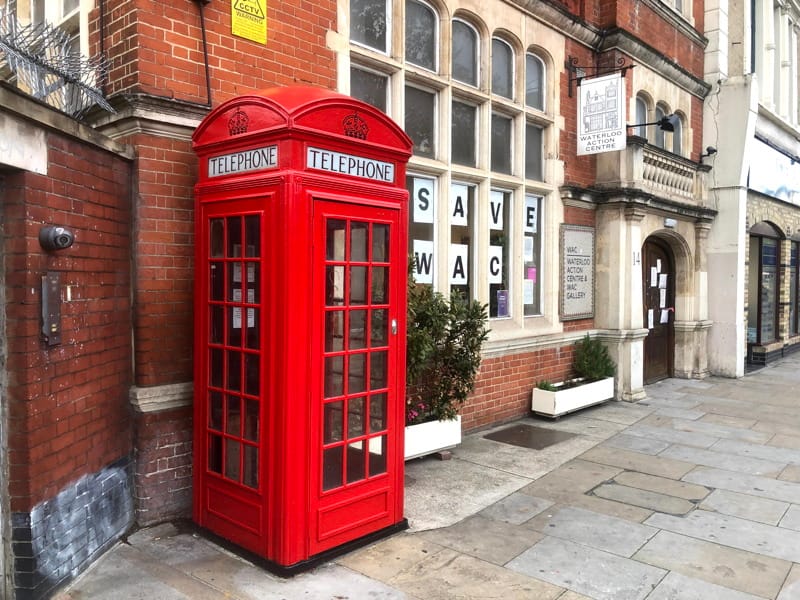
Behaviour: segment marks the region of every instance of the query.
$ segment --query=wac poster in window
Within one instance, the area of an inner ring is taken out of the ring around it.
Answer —
[[[560,272],[560,316],[562,321],[593,317],[594,305],[594,262],[595,258],[594,245],[594,229],[589,227],[570,225],[561,225],[560,236],[561,265]]]

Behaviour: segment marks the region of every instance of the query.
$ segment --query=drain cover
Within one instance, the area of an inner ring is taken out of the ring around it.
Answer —
[[[508,427],[483,436],[484,438],[521,447],[539,450],[577,436],[575,434],[523,424]]]

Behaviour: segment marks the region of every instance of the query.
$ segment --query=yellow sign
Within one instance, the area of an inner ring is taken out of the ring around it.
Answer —
[[[232,34],[253,41],[260,43],[265,44],[267,39],[267,23],[266,0],[231,0],[231,16]]]

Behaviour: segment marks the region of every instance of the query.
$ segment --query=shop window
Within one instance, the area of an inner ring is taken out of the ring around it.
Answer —
[[[523,271],[522,275],[523,287],[522,291],[524,312],[524,316],[532,316],[541,314],[541,266],[542,236],[540,227],[542,207],[542,197],[527,194],[524,199],[524,203],[521,220],[523,235]]]
[[[427,5],[417,0],[407,0],[406,4],[405,27],[405,57],[407,62],[432,71],[437,71],[438,37],[438,19],[436,13]]]
[[[548,177],[546,157],[557,155],[559,138],[547,99],[555,96],[546,66],[551,60],[540,47],[542,27],[532,22],[522,29],[527,39],[518,39],[509,33],[492,37],[481,32],[501,30],[507,17],[488,10],[479,15],[461,10],[459,3],[448,5],[454,18],[445,21],[432,0],[349,0],[351,13],[376,15],[376,22],[353,19],[347,51],[351,72],[346,92],[386,111],[400,124],[413,141],[413,154],[407,166],[409,199],[409,254],[414,256],[414,279],[448,295],[452,290],[490,306],[494,320],[507,313],[514,321],[499,325],[509,332],[516,322],[523,327],[523,316],[541,315],[544,311],[540,269],[547,261],[541,236],[541,208],[543,197],[556,191]],[[521,229],[532,206],[537,218],[535,225]],[[450,50],[447,68],[435,62],[447,54]],[[538,322],[528,321],[524,326],[539,327]],[[501,219],[504,229],[500,229],[494,219]],[[390,47],[402,42],[402,50]],[[520,55],[516,48],[530,49]]]
[[[477,31],[470,24],[458,19],[454,19],[452,25],[452,77],[457,81],[476,87],[478,83],[479,63],[478,57],[479,49],[479,40]]]
[[[514,71],[513,67],[514,57],[512,48],[508,43],[498,38],[492,38],[492,83],[491,87],[492,93],[506,98],[513,99],[514,95]]]
[[[488,256],[489,314],[490,318],[502,318],[511,316],[511,299],[508,271],[508,266],[510,253],[511,201],[511,193],[492,189],[490,193],[489,212],[489,249]]]
[[[751,228],[750,234],[748,284],[748,343],[763,344],[777,340],[777,313],[780,281],[779,274],[779,243],[777,231],[767,223],[759,223]]]
[[[790,335],[796,335],[800,334],[800,323],[797,322],[800,318],[800,309],[798,302],[800,298],[800,294],[798,288],[800,284],[800,278],[797,273],[800,268],[800,261],[798,255],[800,252],[800,242],[796,241],[792,241],[790,245],[789,285],[789,331]]]

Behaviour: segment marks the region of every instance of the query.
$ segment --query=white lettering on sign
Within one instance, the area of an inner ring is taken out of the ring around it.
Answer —
[[[586,227],[566,225],[562,225],[562,235],[561,246],[562,255],[561,276],[561,287],[562,321],[574,318],[584,318],[593,315],[594,269],[594,230]]]
[[[307,167],[320,170],[390,183],[394,181],[395,172],[393,163],[385,162],[313,147],[307,147]]]
[[[523,229],[523,233],[537,233],[538,223],[538,198],[534,196],[525,196],[525,209]]]
[[[468,226],[468,186],[461,184],[452,184],[450,196],[450,225]]]
[[[450,277],[450,285],[468,285],[469,246],[464,244],[451,244],[449,257]]]
[[[490,229],[495,230],[503,230],[503,216],[504,196],[503,192],[493,190],[490,194]]]
[[[433,180],[421,178],[413,178],[413,222],[418,223],[434,223],[434,211],[435,201]]]
[[[501,246],[489,245],[489,284],[502,284],[503,260],[503,247]]]
[[[433,284],[433,278],[434,245],[432,241],[415,239],[413,242],[413,252],[414,256],[413,267],[413,275],[415,283],[428,284]]]
[[[275,168],[278,164],[278,149],[276,145],[272,145],[228,154],[210,157],[208,161],[208,177],[214,177]]]

